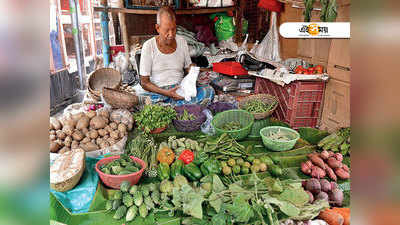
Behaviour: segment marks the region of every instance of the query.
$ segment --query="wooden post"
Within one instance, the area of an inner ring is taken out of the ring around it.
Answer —
[[[120,25],[123,42],[124,47],[125,51],[125,57],[128,62],[129,58],[129,43],[128,34],[126,26],[125,13],[120,12],[118,13]],[[124,8],[124,0],[119,0],[118,5],[119,8]]]
[[[234,40],[237,44],[238,43],[242,42],[242,25],[243,11],[246,5],[245,0],[236,0],[235,2],[236,8],[235,19],[236,23],[235,36]]]

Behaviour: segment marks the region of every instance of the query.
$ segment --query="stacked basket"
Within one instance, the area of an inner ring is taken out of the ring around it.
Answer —
[[[88,84],[89,95],[95,100],[100,101],[103,89],[105,87],[113,89],[117,89],[121,83],[122,78],[121,74],[117,70],[109,68],[100,68],[102,69],[98,69],[89,75]]]
[[[239,103],[239,108],[243,110],[244,107],[249,101],[258,100],[269,105],[274,103],[274,106],[269,110],[265,112],[259,113],[252,113],[255,119],[254,123],[250,132],[249,137],[260,137],[260,130],[265,127],[269,125],[269,121],[268,117],[274,112],[278,105],[278,99],[275,97],[271,95],[265,94],[257,94],[255,95],[251,95],[242,99]]]

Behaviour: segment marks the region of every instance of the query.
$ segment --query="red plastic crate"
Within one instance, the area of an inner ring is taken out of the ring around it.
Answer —
[[[255,93],[266,93],[278,97],[279,101],[279,104],[273,115],[280,120],[288,123],[292,128],[296,129],[300,127],[314,127],[318,124],[320,112],[322,109],[322,102],[324,94],[325,82],[319,81],[296,81],[282,87],[279,85],[266,79],[256,77]]]
[[[223,62],[213,63],[213,71],[227,75],[235,76],[242,75],[248,75],[248,71],[245,69],[243,67],[239,62],[234,62],[230,61],[228,62]]]

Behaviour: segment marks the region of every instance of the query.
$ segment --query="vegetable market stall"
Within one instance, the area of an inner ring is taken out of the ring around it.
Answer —
[[[164,132],[153,134],[144,134],[143,129],[133,129],[127,136],[128,140],[121,157],[132,155],[143,159],[147,164],[147,169],[138,183],[132,186],[128,183],[126,187],[121,183],[121,190],[112,189],[99,181],[88,211],[81,213],[71,213],[71,209],[66,208],[54,194],[50,193],[50,220],[66,224],[235,224],[278,224],[290,220],[306,221],[317,218],[329,205],[333,206],[348,207],[350,196],[350,179],[338,179],[337,188],[344,193],[339,205],[329,199],[333,189],[319,192],[313,189],[312,198],[308,193],[310,177],[303,172],[302,165],[310,159],[314,165],[316,161],[310,154],[324,150],[342,151],[341,167],[350,167],[350,160],[347,146],[348,142],[344,138],[349,135],[342,130],[334,134],[311,128],[298,128],[300,138],[291,150],[279,152],[271,151],[264,146],[261,137],[236,140],[225,134],[214,136],[204,135],[201,131],[187,132],[177,131],[171,122],[172,117],[165,116],[168,127]],[[265,126],[275,126],[290,127],[286,123],[267,117]],[[140,121],[140,113],[145,114],[144,110],[132,117]],[[157,126],[165,126],[161,120]],[[328,160],[323,166],[331,165]],[[337,183],[329,177],[329,182]],[[320,193],[326,193],[328,199]],[[311,198],[315,199],[310,203]]]

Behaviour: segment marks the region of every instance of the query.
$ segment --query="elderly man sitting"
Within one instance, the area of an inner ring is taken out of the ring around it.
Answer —
[[[192,97],[190,101],[185,101],[183,97],[177,94],[177,90],[185,74],[189,72],[190,67],[195,65],[192,64],[187,43],[184,38],[176,34],[176,20],[175,15],[172,9],[168,7],[161,7],[157,13],[157,23],[155,26],[159,35],[150,39],[145,42],[141,51],[140,68],[140,87],[136,88],[136,92],[139,96],[140,102],[151,103],[157,103],[162,102],[167,104],[176,105],[204,103],[211,102],[215,94],[215,92],[212,87],[208,85],[197,88],[197,97]]]

